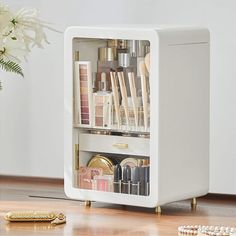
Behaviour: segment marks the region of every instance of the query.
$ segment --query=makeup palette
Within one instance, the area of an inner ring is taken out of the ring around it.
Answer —
[[[94,190],[101,191],[109,192],[113,192],[113,175],[105,175],[101,176],[95,176],[94,179]]]
[[[79,109],[78,121],[80,126],[91,126],[92,108],[92,89],[93,91],[92,84],[92,77],[91,66],[91,62],[87,61],[75,61],[76,65],[77,65],[76,69],[78,70],[76,74],[77,76],[78,74],[78,78],[74,78],[77,80],[77,84],[79,88],[79,94],[77,94],[77,98],[78,100],[77,104],[79,104],[78,111]]]
[[[104,93],[94,93],[93,96],[93,105],[94,103],[93,110],[93,116],[94,114],[93,121],[93,126],[96,127],[109,128],[111,124],[112,98],[112,94],[110,93],[102,94]]]
[[[78,182],[79,184],[79,188],[86,189],[93,189],[94,187],[94,180],[95,176],[102,176],[103,172],[102,168],[83,167],[82,167],[80,167],[79,172],[79,178]]]

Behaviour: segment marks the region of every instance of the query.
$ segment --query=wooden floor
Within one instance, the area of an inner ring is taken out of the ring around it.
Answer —
[[[98,236],[111,235],[119,235],[152,236],[178,235],[177,228],[180,225],[194,225],[198,224],[209,225],[222,225],[236,227],[236,197],[228,197],[210,196],[198,200],[198,206],[195,212],[190,211],[190,201],[182,201],[166,205],[162,209],[163,211],[161,216],[156,215],[153,209],[130,207],[97,203],[92,203],[92,208],[85,208],[83,202],[67,200],[63,192],[63,187],[62,183],[43,181],[34,181],[26,179],[20,180],[4,178],[0,176],[0,235],[15,236],[58,235],[72,236],[79,235],[94,235]],[[38,210],[57,211],[65,213],[67,218],[67,223],[63,225],[51,226],[50,223],[6,223],[3,217],[6,212],[14,210]]]

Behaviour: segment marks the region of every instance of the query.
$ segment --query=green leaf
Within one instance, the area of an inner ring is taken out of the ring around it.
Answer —
[[[2,59],[0,59],[0,68],[8,72],[12,72],[20,75],[23,77],[24,77],[24,75],[22,71],[22,68],[16,63],[12,61],[5,61]]]

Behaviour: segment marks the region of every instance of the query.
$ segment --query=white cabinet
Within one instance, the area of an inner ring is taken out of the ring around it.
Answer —
[[[202,28],[166,27],[131,27],[69,27],[65,33],[65,61],[64,104],[65,111],[64,122],[65,191],[68,197],[75,199],[150,207],[156,207],[174,201],[201,196],[208,192],[209,184],[209,31]]]

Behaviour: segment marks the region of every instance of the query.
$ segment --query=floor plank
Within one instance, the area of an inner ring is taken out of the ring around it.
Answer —
[[[190,210],[190,201],[184,201],[168,204],[162,208],[162,215],[155,214],[153,209],[115,205],[100,203],[92,203],[92,208],[85,208],[83,202],[67,199],[63,190],[63,186],[61,182],[40,181],[22,180],[13,179],[9,180],[5,179],[0,180],[0,236],[41,235],[45,236],[52,235],[64,235],[68,236],[81,235],[94,235],[99,236],[110,235],[114,235],[118,236],[122,235],[149,236],[157,235],[164,236],[178,235],[177,228],[180,225],[194,225],[198,224],[209,225],[223,225],[236,227],[236,198],[232,197],[226,198],[222,196],[211,196],[199,199],[197,210],[194,212]],[[7,223],[3,218],[6,212],[14,210],[37,210],[56,211],[65,213],[67,218],[67,223],[63,225],[53,226],[48,223]],[[31,197],[34,196],[41,196],[44,198],[38,197]]]

